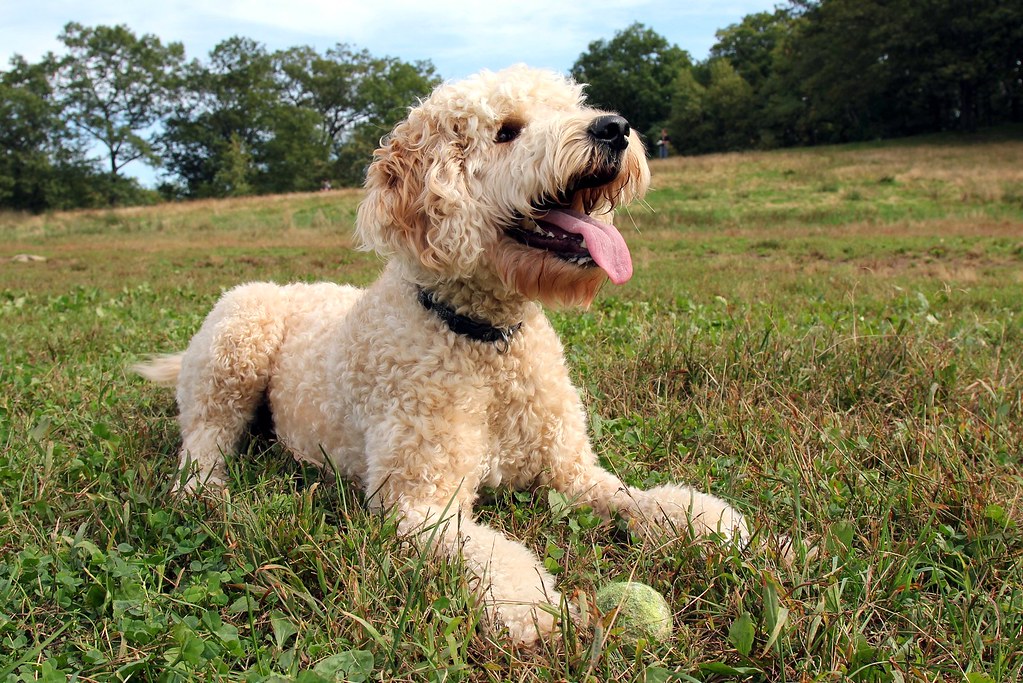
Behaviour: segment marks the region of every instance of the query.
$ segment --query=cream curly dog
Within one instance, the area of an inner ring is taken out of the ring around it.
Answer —
[[[689,529],[745,538],[749,533],[740,514],[718,498],[673,484],[646,491],[630,487],[599,466],[586,434],[586,414],[566,368],[561,344],[539,305],[587,305],[607,278],[620,285],[632,276],[630,253],[612,221],[615,210],[646,192],[649,176],[641,142],[623,117],[586,107],[580,86],[556,74],[519,66],[440,86],[399,124],[376,152],[357,219],[358,237],[390,261],[378,281],[366,290],[332,284],[246,284],[224,294],[183,354],[159,358],[138,368],[150,380],[176,385],[183,441],[180,462],[185,489],[225,486],[225,453],[233,452],[262,401],[270,408],[277,437],[297,458],[336,470],[361,484],[372,504],[399,514],[401,532],[431,540],[439,551],[460,555],[478,583],[491,624],[504,626],[513,642],[530,644],[557,628],[560,599],[554,580],[530,549],[473,520],[473,504],[480,486],[551,487],[604,516],[621,515],[643,534],[677,534]]]

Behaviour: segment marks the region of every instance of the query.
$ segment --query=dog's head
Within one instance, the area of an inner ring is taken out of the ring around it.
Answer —
[[[423,281],[472,280],[552,304],[588,304],[607,277],[618,284],[631,278],[633,264],[624,240],[612,223],[615,209],[644,194],[650,178],[641,141],[623,117],[585,106],[581,86],[555,73],[518,66],[495,73],[485,72],[464,81],[442,85],[410,112],[378,149],[367,174],[367,195],[358,212],[357,231],[364,246],[406,261]]]

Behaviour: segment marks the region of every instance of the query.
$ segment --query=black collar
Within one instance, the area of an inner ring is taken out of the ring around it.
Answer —
[[[467,316],[459,314],[451,307],[436,300],[434,294],[420,287],[418,291],[418,301],[428,310],[432,312],[445,323],[452,332],[469,338],[476,341],[499,344],[501,352],[506,350],[514,335],[521,327],[521,322],[509,327],[496,327],[488,321],[483,321]]]

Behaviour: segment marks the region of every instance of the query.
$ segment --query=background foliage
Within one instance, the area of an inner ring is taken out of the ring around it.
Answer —
[[[772,13],[755,13],[717,32],[718,41],[705,62],[662,70],[655,79],[647,77],[654,64],[672,63],[679,50],[641,24],[628,27],[609,42],[593,42],[571,73],[590,83],[591,101],[621,111],[652,139],[665,126],[677,151],[691,153],[868,140],[951,130],[971,131],[996,124],[1023,121],[1023,4],[986,0],[964,4],[948,0],[916,1],[796,0]],[[643,91],[640,95],[620,83],[639,73]],[[607,69],[592,67],[594,61]]]
[[[314,190],[329,185],[358,185],[375,144],[420,96],[426,95],[438,81],[430,62],[408,63],[392,58],[379,58],[341,43],[321,54],[306,46],[272,53],[255,40],[236,36],[215,45],[205,61],[186,61],[181,44],[163,45],[155,35],[137,36],[126,26],[88,28],[72,23],[59,36],[67,54],[49,55],[36,65],[15,57],[9,70],[0,74],[0,127],[3,145],[0,161],[0,207],[31,211],[60,208],[149,203],[159,199],[221,197]],[[144,189],[122,169],[137,159],[162,170],[165,179],[156,192]]]
[[[680,75],[666,123],[676,148],[685,153],[869,140],[951,130],[972,131],[982,127],[1023,120],[1023,4],[990,0],[962,3],[951,0],[795,0],[783,9],[746,16],[741,23],[722,29],[707,61]]]
[[[16,56],[0,78],[0,207],[26,211],[152,202],[158,198],[199,198],[314,190],[326,185],[359,185],[374,146],[417,98],[425,95],[440,79],[429,62],[408,63],[341,44],[321,53],[303,46],[271,53],[255,40],[236,36],[219,43],[204,60],[187,61],[180,44],[163,45],[154,35],[136,36],[128,27],[85,27],[71,23],[60,36],[66,52],[31,64]],[[878,139],[950,130],[966,131],[1023,120],[1023,3],[998,0],[865,0],[792,0],[773,12],[752,14],[721,30],[707,60],[699,62],[651,28],[635,23],[610,38],[593,41],[570,69],[571,76],[587,84],[590,103],[623,113],[651,142],[666,128],[676,152],[687,154]],[[121,171],[134,161],[150,164],[164,174],[158,195]]]

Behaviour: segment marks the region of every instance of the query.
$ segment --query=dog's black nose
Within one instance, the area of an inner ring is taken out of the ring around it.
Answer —
[[[630,132],[630,125],[626,119],[617,115],[602,115],[593,120],[587,130],[589,135],[597,142],[608,146],[615,151],[623,151],[628,145],[628,140]]]

